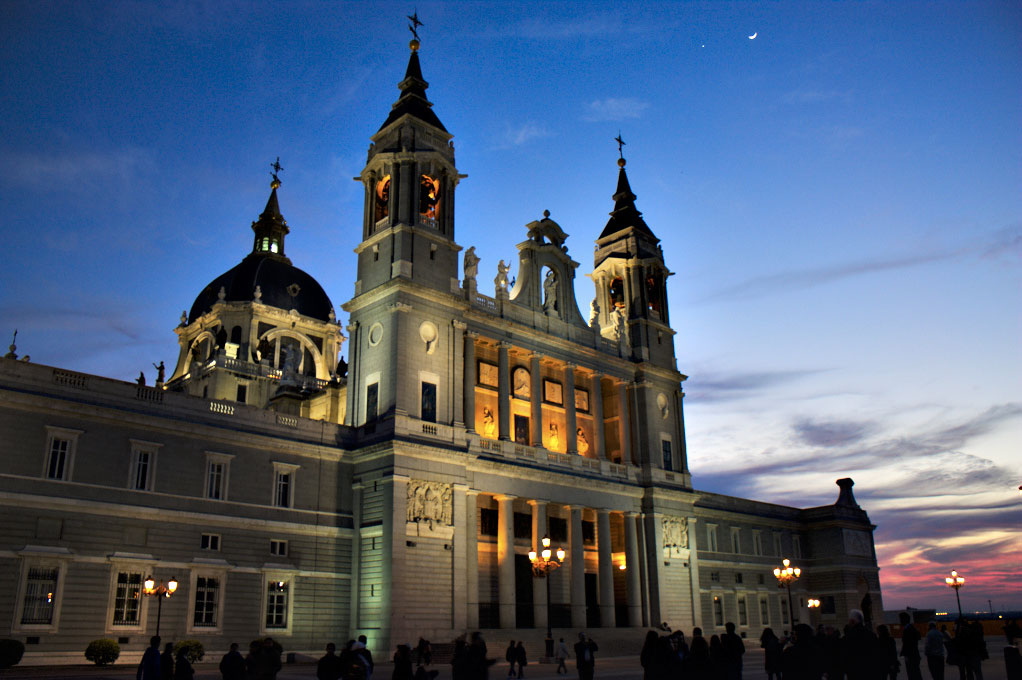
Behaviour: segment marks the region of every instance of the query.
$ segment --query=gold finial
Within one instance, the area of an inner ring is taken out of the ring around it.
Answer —
[[[417,28],[424,25],[419,19],[417,15],[417,10],[411,15],[407,16],[410,22],[411,22],[408,27],[413,36],[412,42],[410,40],[409,46],[412,52],[416,52],[420,46],[418,33],[417,32]]]
[[[271,164],[271,168],[273,168],[271,186],[272,189],[278,189],[281,185],[281,181],[279,180],[278,173],[284,169],[279,162],[279,155],[275,162]]]

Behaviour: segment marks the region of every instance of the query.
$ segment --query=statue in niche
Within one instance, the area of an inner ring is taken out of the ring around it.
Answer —
[[[544,298],[543,307],[544,312],[555,312],[558,310],[557,299],[557,278],[553,270],[549,270],[547,273],[543,283]]]
[[[289,347],[281,350],[284,357],[282,369],[281,385],[293,385],[298,383],[299,358],[301,355],[301,349]]]
[[[478,272],[478,266],[480,259],[475,253],[475,247],[473,246],[466,250],[464,257],[464,279],[466,282],[470,280],[475,280]]]
[[[257,361],[263,362],[269,360],[273,350],[271,344],[265,336],[260,339],[255,352]]]
[[[577,441],[578,453],[584,457],[588,452],[590,447],[584,431],[581,427],[577,427]]]
[[[453,524],[453,495],[451,484],[432,481],[418,480],[410,480],[407,489],[407,504],[406,517],[408,522],[427,522],[431,527],[436,524],[449,526]]]
[[[549,444],[548,448],[555,450],[559,448],[559,431],[556,423],[550,422],[548,429],[548,438]]]
[[[489,438],[493,438],[495,431],[495,424],[492,409],[484,405],[483,410],[483,435]]]
[[[669,551],[679,548],[683,549],[688,547],[687,518],[670,516],[663,516],[661,520],[662,528],[663,544],[665,551]]]
[[[506,292],[509,284],[508,274],[509,268],[505,263],[503,259],[501,259],[498,264],[498,273],[494,280],[496,293]]]
[[[614,335],[615,339],[623,344],[627,341],[627,329],[625,316],[623,312],[620,308],[615,307],[612,316]]]

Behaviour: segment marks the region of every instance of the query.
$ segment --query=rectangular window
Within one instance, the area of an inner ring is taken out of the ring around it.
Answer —
[[[553,543],[566,543],[568,532],[567,529],[567,520],[559,517],[548,517],[548,521],[549,535]]]
[[[272,580],[267,583],[266,612],[265,625],[267,629],[283,629],[288,627],[288,582],[281,580]]]
[[[723,602],[721,596],[713,596],[713,603],[714,621],[716,626],[723,626],[724,624]]]
[[[218,624],[218,612],[220,581],[217,577],[200,576],[196,578],[193,624],[194,628],[216,628]]]
[[[821,597],[821,614],[835,614],[836,610],[836,605],[834,596],[825,595]]]
[[[802,553],[801,544],[801,540],[799,536],[793,534],[792,541],[793,557],[797,559],[803,557]]]
[[[530,420],[528,416],[516,414],[514,416],[514,439],[517,444],[530,445]]]
[[[710,578],[711,582],[719,583],[720,581],[720,572],[715,571],[710,573]]]
[[[230,462],[234,455],[218,453],[206,451],[206,472],[204,493],[206,498],[213,500],[228,500]]]
[[[26,582],[21,621],[22,624],[41,624],[48,625],[52,623],[59,575],[59,567],[29,567]]]
[[[765,583],[765,575],[761,573],[759,574],[758,575],[758,584],[760,585],[764,585]]]
[[[284,540],[270,540],[270,554],[276,556],[286,557],[288,553],[288,541]]]
[[[760,598],[760,624],[763,626],[768,626],[770,622],[769,609],[769,600],[766,596]]]
[[[135,452],[134,459],[134,469],[132,477],[132,488],[136,490],[149,490],[150,469],[152,452],[145,450],[140,450]]]
[[[496,537],[498,529],[498,511],[493,509],[484,508],[480,508],[480,535],[487,536]]]
[[[46,475],[48,479],[62,480],[66,480],[67,465],[70,453],[71,441],[63,438],[54,437],[50,439],[50,444]]]
[[[753,545],[754,549],[754,554],[758,556],[763,556],[763,548],[762,535],[761,531],[753,531],[754,543]]]
[[[133,626],[138,624],[140,613],[143,575],[139,572],[118,572],[115,590],[112,624],[116,626]]]
[[[718,545],[717,526],[713,525],[707,525],[707,549],[711,552],[718,552]]]
[[[427,422],[436,423],[436,410],[437,388],[435,384],[428,382],[421,382],[421,420]]]
[[[741,552],[740,529],[736,528],[731,528],[731,542],[732,552],[736,554],[742,553]]]
[[[366,412],[365,423],[373,423],[378,417],[378,395],[379,387],[378,383],[373,383],[367,386],[366,401]]]
[[[291,506],[292,476],[290,472],[277,470],[276,474],[274,502],[274,505],[278,507],[287,508]]]
[[[219,551],[220,549],[220,536],[215,534],[207,534],[205,533],[201,535],[200,544],[200,550]]]
[[[532,539],[532,518],[531,514],[514,512],[513,517],[513,524],[514,538],[519,539]]]
[[[673,457],[671,441],[664,439],[662,442],[663,464],[663,469],[666,471],[673,471]]]
[[[247,385],[239,384],[237,387],[236,401],[240,403],[245,403],[247,398]]]
[[[745,595],[740,595],[738,598],[738,610],[739,626],[748,626],[748,621],[747,600]]]
[[[582,521],[581,524],[583,542],[587,544],[595,544],[596,538],[596,534],[595,523],[590,521]]]
[[[781,536],[775,533],[773,536],[773,543],[774,555],[779,557],[782,555],[781,540]]]
[[[740,572],[736,572],[734,575],[734,579],[736,584],[742,584],[743,582],[743,574]]]

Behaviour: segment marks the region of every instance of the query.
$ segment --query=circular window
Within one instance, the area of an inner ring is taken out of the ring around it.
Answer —
[[[369,332],[368,341],[370,346],[377,346],[383,337],[383,327],[381,323],[377,322],[370,327]]]

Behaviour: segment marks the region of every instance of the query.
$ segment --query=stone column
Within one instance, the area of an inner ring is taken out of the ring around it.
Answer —
[[[512,629],[516,627],[516,606],[513,516],[513,505],[514,496],[506,495],[495,495],[494,497],[498,504],[498,530],[497,543],[499,610],[499,620],[501,628]]]
[[[465,547],[466,630],[477,630],[479,626],[478,543],[478,514],[477,503],[478,491],[467,489],[465,493],[464,505],[465,529],[464,535]]]
[[[601,627],[606,628],[616,627],[616,619],[613,574],[612,547],[609,510],[599,509],[597,513],[597,532],[600,600],[599,602]]]
[[[626,560],[626,587],[628,610],[628,626],[639,628],[642,624],[640,592],[640,578],[641,574],[636,527],[637,513],[626,512],[624,518],[624,529]]]
[[[627,384],[623,381],[618,384],[619,410],[620,415],[619,422],[619,433],[621,440],[622,463],[628,465],[633,463],[631,442],[630,423],[630,411],[627,390]]]
[[[543,447],[542,398],[542,380],[540,372],[540,354],[533,353],[530,358],[530,380],[531,384],[530,393],[531,423],[531,445],[535,447]]]
[[[575,386],[574,371],[575,365],[571,363],[566,363],[564,370],[564,383],[563,397],[566,421],[566,452],[570,455],[578,453],[577,434],[577,423],[575,405]]]
[[[451,544],[452,556],[452,583],[457,584],[467,584],[467,576],[466,539],[469,531],[466,502],[467,484],[453,483],[452,488],[452,494],[454,535]],[[452,627],[456,630],[462,630],[466,629],[467,595],[468,589],[455,586],[452,590]]]
[[[477,381],[477,369],[475,349],[475,341],[479,334],[467,330],[464,334],[464,374],[463,397],[463,416],[466,429],[470,432],[475,432],[475,388]]]
[[[689,571],[692,605],[693,627],[702,627],[702,618],[701,597],[699,579],[699,570],[698,553],[696,547],[697,518],[689,517],[687,523],[689,558]],[[753,603],[747,601],[747,607],[751,607]],[[758,611],[758,596],[755,603]]]
[[[356,320],[346,326],[349,333],[350,342],[349,349],[349,367],[347,379],[346,402],[346,409],[344,421],[345,425],[354,426],[358,424],[356,408],[357,408],[357,392],[362,388],[361,381],[356,379],[355,374],[361,363],[358,350],[360,339],[358,331],[360,325]]]
[[[590,409],[593,418],[594,432],[595,438],[593,456],[598,459],[608,460],[605,438],[602,396],[601,374],[595,371],[592,377],[590,399]]]
[[[393,622],[400,619],[394,609],[394,603],[402,601],[403,595],[396,586],[394,575],[407,576],[405,560],[407,489],[408,476],[394,474],[389,480],[385,479],[384,483],[390,482],[390,493],[384,492],[382,527],[382,569],[380,606],[381,612],[379,640],[373,642],[379,647],[385,645],[388,650],[391,646],[391,638],[393,634]]]
[[[361,555],[361,536],[362,482],[355,482],[352,486],[352,525],[351,564],[350,600],[349,615],[349,631],[356,631],[359,627],[359,598]]]
[[[451,368],[450,375],[443,381],[447,383],[446,391],[449,396],[444,400],[447,404],[447,413],[441,422],[451,422],[455,428],[465,427],[464,410],[464,388],[465,378],[464,341],[467,330],[467,324],[455,318],[452,322],[452,337],[449,364]],[[437,417],[440,421],[440,414],[438,409]],[[439,401],[436,407],[439,409]]]
[[[543,549],[541,539],[548,534],[547,523],[547,507],[545,502],[530,499],[529,503],[532,509],[532,549],[539,554]],[[547,600],[546,593],[548,574],[543,578],[533,578],[534,624],[534,628],[543,630],[547,625]]]
[[[510,395],[509,372],[509,356],[508,351],[511,344],[502,340],[499,344],[498,363],[498,432],[500,440],[510,440]]]
[[[570,595],[571,625],[575,628],[585,628],[587,620],[586,613],[585,566],[584,545],[582,535],[582,507],[570,506],[570,526],[569,530],[570,548],[568,556],[570,572]]]
[[[661,590],[663,586],[661,575],[664,560],[661,518],[659,514],[651,512],[644,515],[645,532],[645,543],[648,572],[649,605],[650,625],[655,626],[663,621],[661,605]]]

